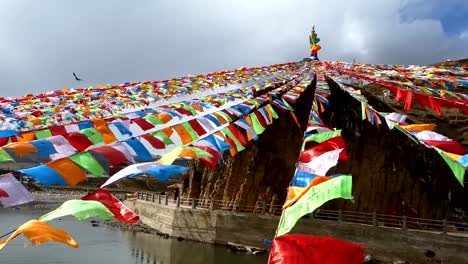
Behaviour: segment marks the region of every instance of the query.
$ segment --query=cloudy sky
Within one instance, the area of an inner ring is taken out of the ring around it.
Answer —
[[[322,60],[333,60],[381,63],[425,64],[442,60],[468,57],[468,7],[467,0],[231,0],[148,0],[130,1],[120,0],[40,0],[0,0],[0,96],[5,97],[36,93],[63,88],[132,81],[154,80],[246,66],[259,66],[300,60],[308,55],[308,36],[311,26],[315,24],[323,48],[319,55]],[[75,72],[86,81],[77,84],[71,73]]]

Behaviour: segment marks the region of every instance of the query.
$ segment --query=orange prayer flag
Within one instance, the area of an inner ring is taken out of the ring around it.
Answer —
[[[405,129],[418,132],[422,131],[427,130],[431,131],[435,129],[436,125],[434,124],[412,124],[408,125],[402,125],[401,127],[405,128]]]
[[[30,220],[22,225],[5,241],[0,241],[0,251],[8,243],[12,240],[18,236],[22,234],[32,242],[33,246],[35,246],[52,241],[63,243],[75,248],[79,248],[79,245],[74,239],[70,237],[66,231],[54,228],[46,223],[38,220]]]
[[[247,115],[245,118],[245,119],[249,124],[252,128],[253,126],[253,125],[252,121],[250,117],[250,115]]]
[[[267,110],[268,116],[270,123],[273,123],[273,115],[271,111],[271,108],[269,107],[265,107],[266,112]]]
[[[295,114],[293,113],[295,112],[290,111],[291,114],[294,120],[298,126],[300,128],[301,128],[300,123],[299,123],[297,118]]]
[[[21,133],[23,137],[22,138],[20,137],[16,137],[18,143],[19,142],[28,142],[36,139],[36,137],[34,133],[35,132],[24,132],[22,133]]]
[[[89,109],[84,109],[82,112],[83,115],[87,117],[91,116],[92,115],[91,111],[87,110]]]
[[[246,130],[247,138],[248,141],[251,141],[253,138],[251,134],[248,130]]]
[[[204,111],[202,106],[194,104],[192,105],[191,105],[195,110],[199,112],[203,112]]]
[[[365,112],[366,116],[369,121],[372,120],[371,117],[369,110],[369,107],[365,107]]]
[[[288,189],[288,194],[284,206],[283,204],[283,209],[288,207],[290,206],[297,201],[305,194],[310,190],[310,188],[331,179],[331,177],[323,176],[316,176],[309,184],[307,187],[303,188],[304,187],[289,186]]]
[[[103,125],[96,127],[96,129],[103,137],[104,142],[105,144],[109,144],[117,141],[117,140],[110,129],[105,122],[104,125]]]
[[[220,137],[224,140],[222,141],[225,141],[225,137],[226,138],[224,134],[222,132],[218,131],[213,134]]]
[[[168,127],[161,130],[161,131],[169,137],[171,137],[174,131],[173,130],[171,127]]]
[[[46,163],[46,165],[54,170],[63,177],[66,182],[72,187],[73,187],[80,182],[87,180],[86,174],[82,171],[80,167],[73,162],[67,158],[57,160]]]
[[[159,113],[155,116],[158,116],[156,117],[162,121],[160,122],[166,123],[170,121],[171,119],[172,121],[172,116],[170,114],[164,113]]]
[[[42,124],[42,120],[36,117],[34,117],[27,120],[32,123],[32,124],[36,126],[36,125],[40,125]]]
[[[14,150],[15,154],[15,155],[20,157],[26,154],[31,153],[36,153],[38,152],[37,148],[33,145],[25,142],[14,142],[3,147],[6,148],[10,148]]]
[[[195,152],[189,149],[181,149],[183,150],[179,153],[179,157],[190,157],[194,159],[198,159],[198,158]]]
[[[187,144],[193,141],[192,137],[190,135],[186,129],[180,124],[177,124],[172,127],[177,133],[182,141],[183,144]]]
[[[106,125],[106,121],[104,119],[100,119],[99,118],[95,119],[92,119],[91,121],[94,125],[96,128],[101,126]]]
[[[216,113],[212,113],[212,115],[216,117],[216,118],[220,123],[224,125],[225,124],[228,122],[229,121],[227,121],[220,115]]]

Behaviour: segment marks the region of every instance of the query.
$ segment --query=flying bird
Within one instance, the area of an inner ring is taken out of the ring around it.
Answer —
[[[78,78],[75,73],[74,71],[73,74],[73,75],[77,81],[82,81],[82,79]]]

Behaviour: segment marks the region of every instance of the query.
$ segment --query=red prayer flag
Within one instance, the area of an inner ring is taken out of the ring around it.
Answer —
[[[459,142],[455,141],[447,141],[429,140],[423,140],[423,142],[431,146],[433,146],[447,152],[459,155],[464,155],[468,153],[465,149]]]
[[[4,190],[0,188],[0,197],[8,198],[9,196],[9,194]]]
[[[156,149],[165,149],[166,147],[164,143],[164,142],[157,138],[149,134],[144,134],[146,135],[142,135],[141,137],[146,140]]]
[[[63,125],[59,125],[61,126],[54,126],[49,128],[50,131],[53,136],[62,135],[66,135],[67,133],[67,131]]]
[[[401,103],[403,100],[404,99],[405,99],[407,95],[407,91],[404,90],[400,88],[398,88],[397,91],[396,95],[396,99],[397,103]]]
[[[110,193],[103,189],[99,189],[94,192],[90,193],[87,195],[81,198],[81,200],[90,200],[97,201],[101,203],[109,209],[114,215],[120,221],[132,224],[139,220],[139,216],[134,212],[123,204],[123,203]]]
[[[84,135],[78,132],[73,132],[67,135],[66,134],[66,138],[72,146],[76,148],[79,152],[83,151],[90,146],[94,144]]]
[[[0,138],[0,146],[3,146],[7,144],[9,140],[8,136],[7,138]],[[14,136],[13,138],[15,138]]]
[[[205,130],[196,119],[191,119],[193,120],[188,121],[193,130],[197,133],[198,136],[202,136],[206,134],[206,132]]]
[[[257,118],[259,121],[262,127],[265,128],[268,126],[265,120],[264,119],[264,118],[258,110],[253,113],[257,116]]]
[[[218,161],[221,157],[221,154],[216,150],[209,147],[203,146],[196,146],[196,145],[193,147],[198,148],[211,154],[212,156],[211,158],[205,157],[206,158],[201,158],[200,161],[207,167],[212,170],[215,170],[217,166],[218,162]]]
[[[346,161],[348,158],[346,151],[346,144],[342,137],[341,136],[337,136],[337,137],[332,138],[325,141],[321,143],[302,152],[300,156],[300,162],[307,163],[311,161],[315,158],[325,153],[326,152],[339,149],[343,149],[340,154],[339,159],[341,161]]]
[[[111,165],[117,165],[127,163],[128,161],[124,154],[116,149],[109,146],[104,146],[100,147],[94,148],[90,150],[91,152],[100,153],[104,155],[107,158]]]
[[[132,119],[132,122],[136,124],[144,131],[154,128],[155,126],[147,121],[141,117],[136,118]]]
[[[413,96],[413,92],[409,91],[408,91],[406,95],[405,106],[404,105],[404,110],[408,110],[407,111],[411,109],[412,108]]]
[[[330,237],[296,234],[287,234],[274,239],[272,243],[272,247],[270,252],[268,264],[352,264],[361,264],[365,255],[365,251],[362,246]]]
[[[231,124],[228,128],[235,137],[235,138],[239,140],[240,143],[244,146],[246,146],[248,143],[248,141],[242,133],[237,129],[236,128],[234,124]]]

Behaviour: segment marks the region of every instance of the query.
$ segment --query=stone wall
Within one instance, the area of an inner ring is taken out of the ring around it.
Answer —
[[[279,221],[279,216],[248,214],[214,210],[180,208],[139,200],[128,200],[124,203],[138,213],[142,222],[157,230],[170,236],[210,243],[221,244],[236,243],[256,247],[265,248],[264,239],[272,239]],[[366,225],[320,220],[307,217],[300,219],[291,233],[299,233],[329,236],[364,245],[367,252],[380,260],[404,259],[412,263],[427,263],[426,250],[435,252],[434,263],[468,263],[468,237],[464,237],[439,234],[434,232],[412,231],[407,231],[399,229],[376,227]]]

